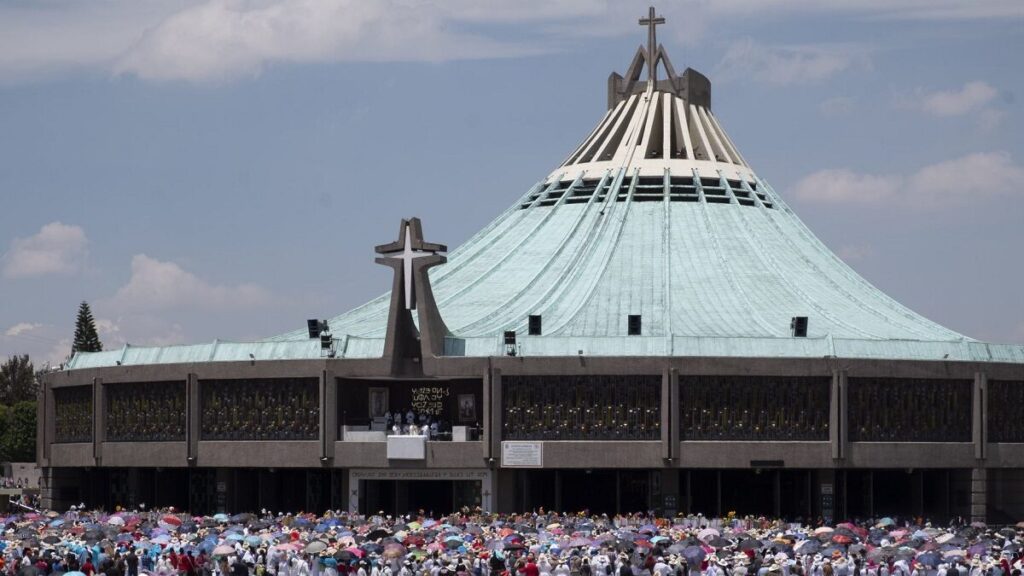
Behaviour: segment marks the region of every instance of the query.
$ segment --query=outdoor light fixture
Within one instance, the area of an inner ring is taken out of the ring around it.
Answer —
[[[504,331],[504,342],[506,355],[513,357],[517,355],[517,342],[516,333],[513,329],[513,331]]]

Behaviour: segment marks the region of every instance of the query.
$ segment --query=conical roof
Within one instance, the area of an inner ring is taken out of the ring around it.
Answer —
[[[677,76],[663,47],[655,45],[652,31],[648,49],[639,48],[624,77],[614,72],[608,80],[608,111],[565,160],[462,246],[448,254],[447,263],[428,270],[434,301],[448,331],[443,352],[453,356],[505,355],[504,332],[516,330],[521,354],[536,356],[656,356],[858,358],[1024,362],[1024,346],[980,343],[926,319],[888,297],[840,260],[806,227],[775,190],[752,170],[711,109],[711,82],[692,68]],[[143,348],[75,355],[70,368],[203,361],[322,358],[320,342],[301,328],[260,342]],[[384,354],[391,297],[390,292],[328,321],[339,358],[379,358]],[[806,337],[795,336],[791,326],[795,317],[807,318]],[[538,333],[530,334],[530,316],[539,317]],[[663,66],[667,77],[659,80],[655,72]]]
[[[894,301],[857,274],[826,247],[745,160],[710,108],[710,81],[691,69],[676,77],[662,47],[656,57],[669,70],[668,79],[639,82],[639,71],[648,59],[642,47],[625,78],[614,73],[609,81],[609,111],[561,164],[465,244],[449,254],[448,263],[429,272],[439,311],[451,333],[450,353],[472,355],[502,354],[502,333],[517,330],[523,355],[609,354],[624,355],[950,357],[976,356],[962,351],[974,341],[929,320]],[[379,356],[386,330],[390,297],[386,294],[360,307],[329,320],[334,336],[345,338],[346,356]],[[808,317],[807,337],[793,337],[793,317]],[[528,335],[529,316],[540,316],[540,335]],[[294,331],[272,340],[305,339],[305,331]],[[640,334],[631,333],[629,316],[640,316]],[[1010,347],[1013,358],[1021,354],[1019,347]]]

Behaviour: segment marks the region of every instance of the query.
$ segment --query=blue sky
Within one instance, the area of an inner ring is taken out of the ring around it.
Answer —
[[[441,1],[359,0],[6,0],[0,6],[0,356],[29,352],[39,365],[67,355],[78,301],[91,302],[107,347],[260,338],[303,326],[305,318],[335,315],[388,289],[391,272],[373,263],[373,245],[393,240],[400,217],[421,216],[428,239],[457,247],[560,162],[604,114],[607,74],[624,70],[646,34],[636,23],[647,3],[606,0]],[[657,5],[668,21],[658,32],[678,71],[690,65],[712,79],[714,112],[756,172],[767,179],[817,234],[863,276],[918,312],[974,338],[1024,344],[1024,135],[1019,99],[1023,93],[1024,3],[1017,0],[721,0],[692,0]]]

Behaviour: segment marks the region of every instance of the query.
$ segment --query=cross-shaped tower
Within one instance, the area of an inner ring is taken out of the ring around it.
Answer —
[[[657,17],[655,9],[652,5],[649,9],[649,13],[647,18],[640,18],[639,24],[648,27],[648,49],[647,53],[648,73],[648,82],[651,84],[656,84],[656,62],[655,62],[657,46],[656,39],[656,25],[665,23],[664,17]]]

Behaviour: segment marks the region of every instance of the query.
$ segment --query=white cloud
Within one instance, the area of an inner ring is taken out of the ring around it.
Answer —
[[[993,87],[985,82],[979,81],[967,82],[961,89],[924,93],[920,93],[914,98],[922,110],[933,115],[945,117],[962,115],[982,109],[997,97],[998,91]]]
[[[819,105],[819,111],[822,115],[830,117],[836,117],[849,115],[855,107],[856,101],[853,97],[845,96],[837,96],[822,101]]]
[[[793,195],[799,199],[825,203],[872,203],[892,197],[901,187],[901,179],[893,176],[880,176],[857,173],[847,169],[824,169],[811,174],[800,180],[793,188]]]
[[[271,300],[269,292],[260,286],[249,284],[230,286],[212,284],[183,269],[176,263],[157,260],[144,254],[133,256],[131,265],[132,273],[128,283],[120,288],[109,303],[105,303],[105,309],[132,312],[145,312],[188,309],[195,310],[252,308],[267,305]]]
[[[1024,190],[1024,168],[1014,162],[1004,151],[972,154],[926,166],[909,175],[874,175],[857,173],[847,169],[827,169],[810,174],[799,181],[792,189],[793,196],[806,202],[841,204],[875,205],[884,203],[896,207],[942,207],[960,206],[966,202]]]
[[[78,226],[64,224],[60,222],[53,222],[43,226],[37,234],[27,238],[13,240],[10,250],[3,256],[3,276],[10,278],[26,278],[54,274],[70,274],[80,269],[85,256],[88,241],[83,229]]]
[[[802,12],[834,12],[873,18],[909,20],[967,20],[1024,17],[1024,5],[1018,0],[833,0],[826,2],[819,0],[717,0],[710,4],[712,10],[725,14],[740,16],[754,14],[776,14],[781,11]]]
[[[452,23],[452,15],[432,4],[384,0],[373,2],[362,0],[210,0],[175,14],[144,34],[117,63],[115,71],[157,80],[179,79],[194,80],[221,79],[259,74],[264,67],[275,62],[372,61],[433,61],[503,56],[535,52],[528,46],[507,44],[459,30]]]
[[[33,323],[21,322],[10,327],[4,332],[4,336],[13,337],[29,333],[42,327],[44,325]]]
[[[719,62],[716,77],[724,81],[753,78],[758,81],[783,85],[809,83],[822,80],[854,67],[871,67],[866,49],[850,44],[781,46],[765,46],[748,38],[733,43]]]
[[[30,79],[70,69],[133,74],[146,79],[216,80],[252,75],[275,63],[397,60],[428,61],[517,55],[564,49],[567,39],[638,34],[632,23],[643,11],[643,6],[609,0],[447,0],[443,2],[421,2],[410,0],[117,0],[37,0],[33,2],[0,2],[0,83]],[[839,17],[961,20],[1024,17],[1024,4],[1018,0],[859,0],[716,0],[712,2],[697,0],[667,5],[660,9],[672,24],[662,32],[688,44],[725,21],[749,20],[788,14],[831,13]],[[800,67],[812,74],[827,74],[843,64],[839,56],[827,54],[803,54]],[[502,25],[532,23],[528,34],[506,34]]]

